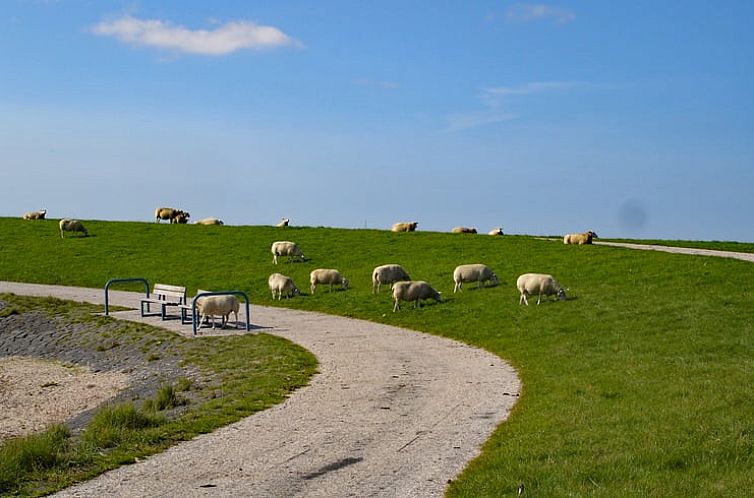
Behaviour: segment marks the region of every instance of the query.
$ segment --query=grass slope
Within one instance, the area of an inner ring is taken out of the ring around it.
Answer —
[[[0,279],[101,287],[108,278],[143,276],[154,282],[181,284],[193,288],[229,288],[247,291],[255,303],[272,304],[265,281],[273,271],[289,274],[308,295],[308,272],[317,267],[336,267],[351,279],[351,290],[298,297],[281,305],[369,319],[450,337],[491,350],[513,364],[523,380],[523,393],[509,421],[501,425],[479,456],[450,488],[450,496],[499,496],[513,493],[521,482],[531,496],[676,496],[715,493],[727,496],[746,496],[754,486],[754,406],[751,387],[754,383],[754,266],[746,262],[592,246],[572,246],[526,237],[497,237],[423,233],[394,234],[384,231],[311,228],[160,226],[153,223],[86,222],[94,237],[61,240],[54,221],[32,222],[0,218]],[[373,297],[369,278],[374,265],[400,262],[414,278],[428,281],[445,294],[445,302],[416,311],[411,304],[394,315],[388,291]],[[527,271],[550,272],[569,290],[570,300],[526,307],[518,305],[515,277]],[[452,271],[458,263],[484,262],[498,272],[502,285],[477,291],[472,284],[461,294],[453,295]],[[272,266],[269,248],[274,240],[296,240],[311,260]]]

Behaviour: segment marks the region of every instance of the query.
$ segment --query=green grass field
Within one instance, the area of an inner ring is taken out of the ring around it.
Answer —
[[[523,392],[509,420],[498,428],[482,453],[450,487],[449,496],[511,496],[522,482],[529,496],[697,496],[702,495],[749,496],[754,485],[754,266],[747,262],[593,246],[572,246],[520,236],[497,237],[417,232],[397,235],[386,231],[308,228],[168,226],[153,223],[85,221],[92,236],[60,239],[55,221],[32,222],[0,218],[0,279],[18,281],[101,287],[111,277],[145,277],[150,281],[213,289],[238,289],[248,292],[254,303],[273,305],[265,281],[276,270],[291,276],[305,294],[279,305],[368,319],[450,337],[485,348],[513,364],[523,381]],[[444,294],[445,302],[414,310],[412,304],[393,314],[389,292],[371,295],[371,270],[375,265],[400,262],[415,279],[427,280]],[[569,301],[519,307],[515,278],[528,271],[552,273],[568,290]],[[478,290],[467,284],[465,292],[453,295],[452,271],[457,264],[485,262],[499,274],[500,286]],[[349,291],[308,295],[308,272],[319,267],[340,269],[352,281]],[[269,245],[276,240],[296,240],[309,260],[272,266]]]

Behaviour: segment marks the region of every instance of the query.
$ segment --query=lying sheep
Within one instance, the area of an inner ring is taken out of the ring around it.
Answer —
[[[63,231],[73,232],[83,232],[84,236],[88,236],[88,231],[79,220],[71,219],[61,219],[59,223],[60,232],[61,238],[64,238]]]
[[[213,217],[209,217],[201,220],[196,221],[195,224],[204,225],[224,225],[223,221]]]
[[[415,307],[421,307],[421,299],[433,299],[438,302],[441,302],[441,294],[431,287],[427,282],[421,281],[402,281],[394,283],[393,288],[394,312],[400,309],[399,303],[401,300],[408,301],[415,301]]]
[[[391,232],[414,232],[418,226],[418,222],[399,222],[392,225]]]
[[[179,223],[187,223],[190,216],[190,214],[179,209],[162,207],[155,210],[155,214],[156,222],[160,223],[160,220],[170,220],[170,224]]]
[[[293,260],[294,257],[298,258],[302,261],[304,261],[305,257],[303,252],[297,245],[296,243],[288,241],[277,241],[272,244],[271,249],[273,256],[273,264],[278,264],[278,256],[287,256],[289,262]]]
[[[476,228],[464,227],[457,226],[459,227],[455,227],[450,231],[453,233],[458,234],[463,233],[476,234],[477,232]]]
[[[45,219],[46,214],[47,210],[42,210],[40,211],[31,211],[24,214],[23,217],[24,220],[41,220]]]
[[[540,274],[528,273],[519,276],[516,283],[517,287],[521,294],[519,304],[524,303],[528,306],[528,301],[527,296],[537,294],[538,296],[537,305],[539,305],[543,295],[547,296],[556,295],[561,300],[565,300],[566,296],[565,291],[551,275],[545,274]]]
[[[496,236],[500,236],[504,235],[503,230],[501,227],[498,227],[493,229],[487,234],[489,235]]]
[[[240,306],[240,301],[235,295],[214,295],[210,296],[201,297],[196,300],[196,308],[201,317],[199,323],[203,323],[208,317],[212,317],[212,328],[215,328],[214,316],[221,316],[221,328],[225,328],[225,326],[229,321],[230,314],[233,313],[235,318],[236,324],[238,324],[238,313]],[[206,291],[197,291],[198,294]]]
[[[374,268],[372,275],[373,293],[379,293],[380,286],[383,284],[392,284],[398,281],[405,281],[410,280],[410,278],[406,271],[399,264],[386,264]]]
[[[453,275],[453,279],[455,283],[454,292],[462,290],[462,283],[477,281],[478,283],[478,287],[482,287],[486,281],[490,281],[494,285],[498,284],[499,281],[497,276],[490,268],[483,264],[467,264],[465,265],[460,265],[455,268]]]
[[[277,295],[277,300],[281,300],[282,295],[285,294],[286,298],[300,294],[300,292],[290,277],[277,273],[272,273],[268,279],[268,285],[271,291],[273,300]]]
[[[318,284],[325,284],[329,285],[329,290],[332,291],[333,284],[342,286],[343,290],[348,289],[349,283],[348,279],[344,277],[337,269],[315,269],[310,274],[310,288],[313,295]]]
[[[275,225],[277,226],[275,227],[285,227],[289,226],[289,219],[287,218],[281,218],[281,221]]]
[[[596,233],[592,231],[589,231],[582,233],[566,234],[564,237],[564,244],[578,244],[576,245],[592,244],[592,239],[598,237]]]

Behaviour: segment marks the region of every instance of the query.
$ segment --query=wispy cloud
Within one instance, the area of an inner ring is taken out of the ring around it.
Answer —
[[[517,97],[561,90],[572,90],[588,88],[609,88],[608,86],[584,82],[550,81],[552,82],[532,82],[517,86],[502,86],[481,88],[478,98],[484,109],[466,113],[450,114],[446,119],[449,131],[456,131],[517,119],[519,115],[506,110],[506,105],[512,99]]]
[[[393,90],[399,88],[400,86],[399,84],[391,81],[377,80],[366,78],[360,78],[355,80],[354,79],[354,84],[361,86],[378,88],[385,90]]]
[[[541,20],[552,20],[559,24],[567,23],[576,20],[575,13],[567,9],[541,4],[518,3],[510,6],[506,12],[506,20],[510,22],[529,22]]]
[[[512,120],[519,116],[514,114],[493,109],[472,112],[452,114],[446,117],[447,127],[447,131],[460,131],[486,125]]]
[[[136,45],[150,46],[187,53],[214,56],[224,55],[243,49],[268,49],[286,46],[300,46],[302,44],[275,27],[259,25],[253,22],[240,20],[226,23],[212,30],[198,29],[194,30],[162,20],[139,19],[126,15],[119,18],[101,22],[89,29],[96,35],[113,37],[123,42]]]

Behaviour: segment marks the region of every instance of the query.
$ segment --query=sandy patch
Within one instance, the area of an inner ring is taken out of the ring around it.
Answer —
[[[0,410],[3,414],[0,418],[0,441],[13,437],[43,430],[52,423],[60,423],[81,412],[95,407],[104,401],[116,395],[118,391],[128,386],[128,376],[122,373],[108,372],[93,373],[84,368],[64,366],[59,363],[32,358],[15,356],[0,359]]]

